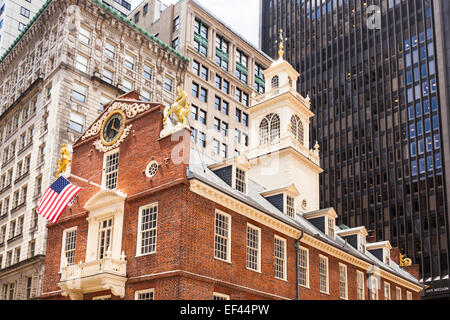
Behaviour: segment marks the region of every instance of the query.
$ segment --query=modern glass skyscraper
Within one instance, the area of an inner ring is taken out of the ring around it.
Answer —
[[[449,237],[448,233],[449,207],[448,193],[450,160],[449,121],[450,1],[443,0],[261,0],[261,42],[263,51],[273,57],[277,55],[279,30],[283,28],[286,39],[286,58],[301,74],[298,84],[298,91],[311,97],[312,111],[317,115],[312,121],[310,137],[312,142],[318,141],[321,148],[322,167],[325,171],[321,177],[321,207],[335,207],[340,214],[340,223],[353,227],[363,224],[375,233],[377,240],[388,240],[420,266],[422,282],[429,287],[424,292],[424,298],[449,298]]]

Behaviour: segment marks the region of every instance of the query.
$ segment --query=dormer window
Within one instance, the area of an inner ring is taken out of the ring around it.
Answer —
[[[286,195],[286,214],[291,217],[294,218],[295,218],[295,211],[294,202],[294,198],[288,195]]]
[[[390,251],[392,247],[389,242],[390,241],[386,241],[382,242],[370,243],[366,245],[367,250],[372,254],[379,260],[384,263],[388,265],[390,265]]]
[[[384,250],[383,248],[384,263],[388,265],[390,265],[390,254],[389,250],[385,248]]]
[[[328,225],[327,230],[327,234],[329,237],[334,238],[335,236],[335,219],[328,217],[327,221]]]
[[[362,252],[363,253],[367,252],[366,251],[366,239],[363,235],[359,234],[358,237],[358,251]]]
[[[236,189],[237,190],[241,192],[246,193],[246,172],[236,167],[235,183]]]

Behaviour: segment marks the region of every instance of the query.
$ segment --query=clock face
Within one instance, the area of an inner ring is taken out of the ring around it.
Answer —
[[[104,145],[113,145],[121,136],[123,132],[125,125],[125,118],[122,112],[116,111],[111,114],[107,119],[104,124],[101,136]]]

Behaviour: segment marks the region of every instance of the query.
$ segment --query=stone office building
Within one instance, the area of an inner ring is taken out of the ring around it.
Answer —
[[[337,214],[334,208],[319,208],[319,145],[310,148],[307,134],[312,113],[309,101],[296,92],[294,85],[299,74],[281,58],[265,71],[267,92],[254,100],[248,110],[250,117],[250,142],[246,154],[217,162],[191,147],[189,127],[185,127],[169,136],[160,135],[165,131],[161,104],[138,101],[139,93],[130,93],[112,102],[75,144],[71,173],[92,182],[86,183],[75,177],[69,179],[83,188],[74,204],[63,213],[59,221],[60,226],[48,224],[48,234],[43,293],[41,298],[58,300],[65,299],[159,300],[182,299],[204,300],[219,299],[262,299],[405,300],[419,299],[422,288],[417,279],[399,265],[388,241],[367,244],[365,227],[349,229],[335,224]],[[119,119],[120,125],[113,130],[109,127],[112,119]]]
[[[265,87],[263,71],[271,64],[273,60],[245,39],[196,1],[190,0],[179,1],[175,4],[169,6],[160,13],[154,8],[158,1],[150,0],[141,3],[130,15],[130,19],[145,30],[156,36],[190,59],[189,69],[186,73],[184,90],[190,95],[193,107],[190,120],[193,147],[210,157],[219,161],[242,153],[248,145],[249,123],[248,109],[252,95],[264,93]],[[155,17],[156,12],[159,16]]]
[[[12,48],[3,55],[0,62],[0,151],[1,155],[0,172],[0,299],[28,299],[40,296],[42,287],[43,263],[46,250],[46,221],[35,212],[40,197],[53,180],[61,144],[72,145],[82,133],[103,110],[103,106],[114,98],[130,90],[139,90],[142,99],[162,101],[167,104],[175,100],[177,87],[181,87],[188,60],[157,39],[144,32],[97,0],[65,1],[47,1],[39,16],[28,26]]]

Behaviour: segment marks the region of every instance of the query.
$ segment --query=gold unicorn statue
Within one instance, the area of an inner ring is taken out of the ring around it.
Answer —
[[[57,164],[58,164],[57,172],[56,174],[56,178],[58,178],[60,174],[66,170],[68,164],[72,161],[72,156],[71,158],[70,152],[66,144],[62,144],[64,145],[61,145],[61,152],[60,150],[61,157]]]
[[[187,102],[188,97],[186,93],[180,88],[179,90],[179,94],[175,101],[171,106],[170,108],[165,115],[163,122],[165,124],[169,116],[173,113],[176,115],[178,122],[184,125],[187,125],[187,122],[188,116],[191,110],[191,104]]]

